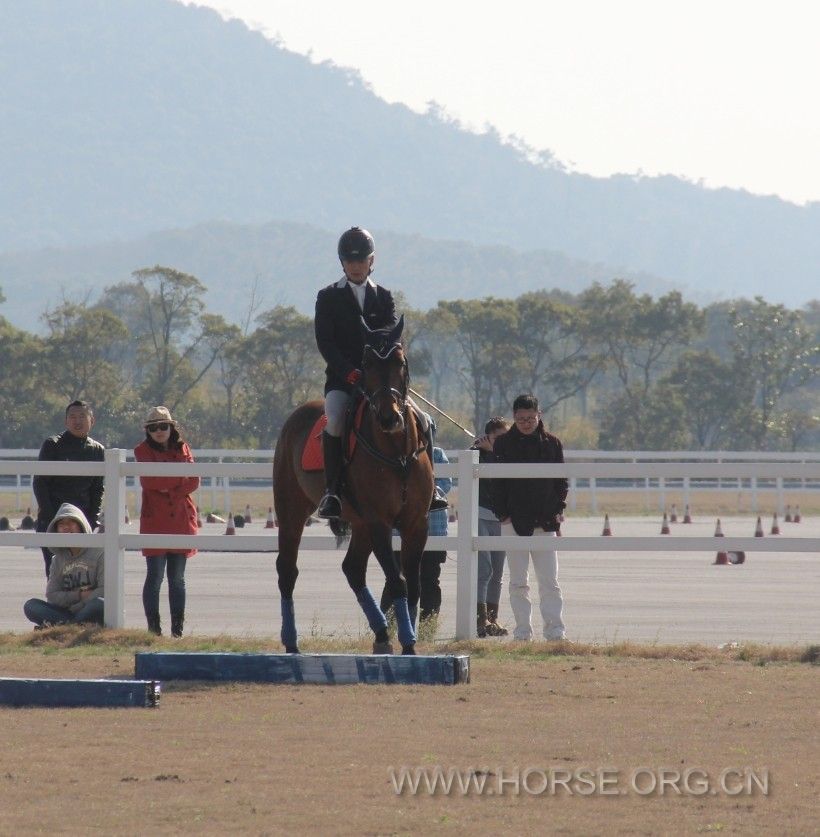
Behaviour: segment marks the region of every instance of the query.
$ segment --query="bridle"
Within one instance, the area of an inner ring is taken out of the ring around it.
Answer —
[[[384,392],[396,405],[400,413],[406,418],[405,414],[407,409],[407,398],[410,380],[409,366],[406,356],[402,360],[402,390],[397,389],[387,383],[369,393],[361,386],[357,385],[358,390],[374,414],[379,415],[378,401]],[[398,342],[394,342],[387,350],[382,352],[371,346],[366,347],[365,351],[369,349],[382,361],[388,360],[392,353],[402,345]]]
[[[404,421],[404,441],[403,450],[407,451],[409,440],[409,422],[416,419],[409,408],[408,393],[410,380],[409,365],[406,357],[403,357],[402,368],[402,390],[398,389],[387,383],[369,393],[361,385],[357,385],[357,389],[378,421],[379,411],[377,404],[383,394],[391,398],[398,408]],[[369,455],[391,468],[399,472],[403,480],[402,503],[406,501],[408,476],[412,465],[426,449],[426,444],[422,442],[415,450],[395,457],[387,456],[376,448],[355,426],[354,432],[358,441]],[[391,345],[383,352],[372,346],[367,347],[381,360],[386,361],[401,344],[397,342]]]

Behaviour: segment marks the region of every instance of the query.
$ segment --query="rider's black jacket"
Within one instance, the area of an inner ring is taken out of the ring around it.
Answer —
[[[364,349],[364,333],[361,322],[362,316],[371,330],[393,327],[397,321],[394,301],[390,291],[378,285],[366,284],[363,312],[345,278],[319,291],[317,296],[314,321],[317,347],[327,363],[324,393],[335,389],[349,392],[353,389],[345,380],[352,370],[360,368]]]

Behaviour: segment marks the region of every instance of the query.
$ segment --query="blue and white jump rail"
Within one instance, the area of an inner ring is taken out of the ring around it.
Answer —
[[[155,680],[50,679],[7,678],[3,676],[0,680],[0,705],[15,707],[156,707],[159,703],[162,685]]]
[[[203,652],[137,652],[135,656],[135,677],[168,680],[240,681],[285,684],[312,684],[331,685],[354,684],[448,685],[470,682],[470,656],[440,655],[423,656],[335,654],[302,654]]]

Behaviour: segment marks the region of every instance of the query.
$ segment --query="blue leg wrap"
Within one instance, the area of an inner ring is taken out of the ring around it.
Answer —
[[[294,602],[292,598],[288,599],[281,597],[281,613],[282,617],[281,638],[282,644],[287,648],[297,646],[297,635],[295,619]]]
[[[368,587],[365,586],[355,594],[357,599],[368,621],[370,627],[375,634],[387,627],[387,620],[373,596]]]
[[[396,618],[398,639],[403,648],[416,642],[415,630],[411,621],[408,605],[408,600],[405,596],[394,599],[394,611]]]

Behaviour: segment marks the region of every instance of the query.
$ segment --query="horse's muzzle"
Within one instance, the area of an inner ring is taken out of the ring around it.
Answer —
[[[404,419],[401,413],[397,411],[392,411],[386,415],[379,413],[378,418],[379,424],[382,430],[387,433],[396,433],[404,431]]]

